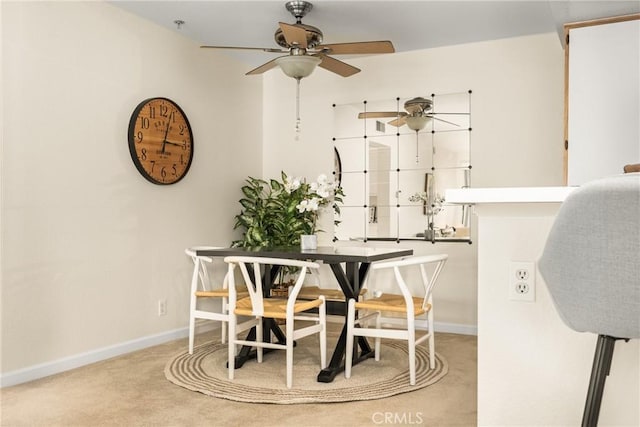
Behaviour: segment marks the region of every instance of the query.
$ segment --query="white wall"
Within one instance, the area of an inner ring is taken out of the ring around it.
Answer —
[[[330,173],[333,169],[332,127],[333,123],[333,103],[339,104],[392,98],[398,96],[402,98],[473,90],[471,113],[471,142],[472,186],[477,187],[542,186],[562,185],[563,167],[563,51],[555,33],[454,46],[427,50],[344,60],[362,69],[361,73],[345,79],[320,68],[301,82],[301,108],[302,130],[296,142],[294,129],[295,113],[295,82],[277,70],[264,74],[264,149],[263,168],[265,177],[278,177],[281,169],[292,175],[314,178],[318,173]],[[416,253],[447,252],[450,256],[435,292],[435,319],[444,329],[466,331],[475,328],[477,312],[476,264],[477,244],[412,242],[402,241],[400,246],[413,248]],[[369,242],[368,245],[397,247],[396,243]],[[331,236],[320,236],[326,243]],[[475,230],[471,236],[476,241]]]
[[[188,286],[191,266],[182,249],[193,244],[229,244],[233,237],[233,215],[245,176],[261,174],[261,121],[251,126],[235,126],[239,112],[248,117],[261,117],[261,80],[244,77],[245,66],[212,51],[203,52],[196,43],[103,2],[2,2],[3,128],[2,153],[2,272],[2,374],[9,373],[185,327],[188,323]],[[156,186],[144,180],[133,165],[127,146],[127,127],[132,111],[141,100],[161,95],[177,102],[189,117],[195,139],[194,162],[186,178],[172,186]],[[160,298],[167,298],[168,315],[159,318],[156,309]]]
[[[101,2],[2,2],[1,6],[3,71],[2,215],[2,374],[11,373],[176,330],[187,325],[187,286],[190,265],[181,250],[191,244],[229,243],[240,186],[247,175],[279,176],[280,170],[309,177],[332,171],[331,104],[473,89],[472,178],[473,186],[558,185],[562,174],[562,52],[556,36],[552,34],[449,47],[409,53],[346,60],[363,69],[363,73],[344,80],[321,69],[302,82],[302,135],[294,142],[295,82],[275,70],[261,78],[244,78],[245,67],[215,52],[202,52],[195,43]],[[175,186],[161,187],[147,183],[133,167],[126,144],[126,129],[131,112],[141,99],[164,95],[179,103],[190,119],[195,137],[195,161],[187,177]],[[476,323],[476,245],[401,243],[421,253],[445,251],[451,256],[436,293],[436,321],[452,330],[474,331]],[[263,118],[249,126],[234,126],[240,110],[245,117]],[[168,316],[157,317],[157,301],[168,298]]]

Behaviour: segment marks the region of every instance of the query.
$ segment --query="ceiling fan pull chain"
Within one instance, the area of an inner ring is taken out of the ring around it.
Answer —
[[[416,130],[416,164],[419,164],[419,149],[418,130]]]
[[[300,134],[300,126],[301,122],[300,115],[300,78],[296,78],[296,123],[295,128],[296,134]],[[296,140],[298,140],[298,135],[296,135]]]

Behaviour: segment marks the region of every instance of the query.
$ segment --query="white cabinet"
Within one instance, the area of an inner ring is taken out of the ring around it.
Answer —
[[[624,164],[640,163],[640,14],[632,17],[616,18],[586,23],[566,24],[565,31],[568,35],[566,66],[566,87],[567,120],[565,137],[567,141],[566,176],[568,185],[578,185],[597,178],[622,173]]]

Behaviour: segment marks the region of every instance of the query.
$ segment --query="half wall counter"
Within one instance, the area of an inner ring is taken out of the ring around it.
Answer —
[[[561,204],[576,187],[532,187],[528,188],[478,188],[447,190],[445,198],[448,203],[470,204],[477,218],[478,276],[478,425],[580,425],[597,336],[593,334],[574,332],[563,323],[554,307],[546,286],[536,267]],[[640,339],[616,346],[615,360],[606,384],[600,416],[600,425],[640,425]],[[533,262],[532,294],[528,301],[512,297],[510,272],[512,264],[522,262]]]

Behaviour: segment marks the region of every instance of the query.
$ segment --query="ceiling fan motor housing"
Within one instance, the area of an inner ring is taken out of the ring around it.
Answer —
[[[404,107],[407,112],[412,115],[419,115],[423,113],[432,109],[432,100],[420,97],[417,97],[412,99],[408,100],[404,103]]]
[[[298,22],[298,23],[291,25],[304,29],[306,33],[307,43],[307,49],[311,49],[318,45],[322,44],[323,37],[323,33],[316,27],[304,24]],[[282,29],[278,28],[273,36],[275,40],[278,45],[284,48],[290,48],[291,46],[287,42],[284,36]]]

